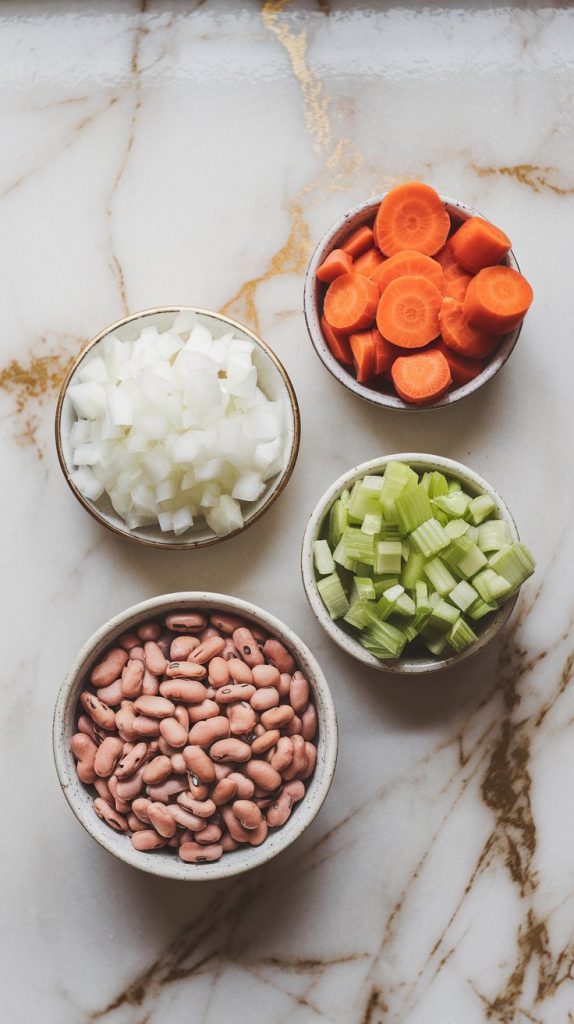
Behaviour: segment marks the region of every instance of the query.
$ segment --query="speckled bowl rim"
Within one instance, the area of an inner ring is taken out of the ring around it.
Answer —
[[[478,635],[478,640],[467,649],[444,658],[402,658],[395,661],[381,661],[369,652],[356,640],[335,623],[329,616],[318,592],[315,581],[312,544],[317,538],[325,517],[334,501],[345,488],[364,475],[381,470],[391,461],[405,462],[414,468],[426,471],[437,470],[454,476],[476,493],[487,493],[495,500],[500,517],[508,523],[513,542],[519,540],[518,530],[509,508],[495,489],[478,474],[463,464],[445,457],[421,453],[398,453],[384,456],[364,462],[340,476],[327,490],[320,499],[310,517],[303,538],[301,556],[301,568],[305,592],[313,612],[326,633],[348,654],[364,664],[381,672],[397,674],[426,674],[458,666],[484,649],[496,636],[509,620],[518,598],[518,592],[503,605]]]
[[[278,618],[250,602],[223,594],[198,591],[162,595],[135,604],[111,618],[92,635],[81,648],[59,690],[53,718],[53,755],[60,786],[74,814],[91,837],[112,854],[129,865],[156,876],[185,881],[207,881],[235,876],[265,864],[296,841],[316,817],[329,791],[335,770],[338,750],[338,725],[333,698],[322,669],[305,643]],[[173,851],[145,853],[134,850],[128,838],[112,831],[96,815],[89,802],[90,794],[78,778],[69,744],[79,691],[85,675],[97,658],[114,637],[142,620],[171,611],[186,608],[211,608],[239,615],[259,625],[279,638],[290,650],[305,673],[315,698],[318,718],[318,751],[317,766],[304,798],[296,807],[289,821],[259,846],[224,854],[220,861],[198,865],[184,864]],[[88,799],[78,799],[78,793],[84,794]]]
[[[480,389],[496,375],[511,355],[522,329],[522,323],[512,332],[504,336],[496,355],[474,379],[450,392],[437,401],[420,406],[405,402],[398,396],[377,391],[357,382],[353,376],[335,359],[324,339],[320,324],[320,317],[316,300],[316,271],[329,253],[349,230],[372,218],[375,210],[388,193],[384,192],[353,207],[334,222],[319,241],[311,257],[305,277],[304,288],[304,313],[309,335],[315,351],[329,372],[348,390],[374,405],[386,408],[420,413],[451,405],[469,396]],[[457,199],[439,194],[449,213],[454,212],[465,217],[475,216],[486,219],[481,213]],[[505,260],[506,264],[519,272],[520,269],[512,249]]]
[[[57,402],[55,417],[55,441],[59,463],[67,483],[76,498],[87,512],[99,523],[118,536],[136,543],[155,548],[173,550],[189,550],[211,546],[236,536],[256,523],[281,495],[291,477],[299,452],[301,433],[301,423],[298,401],[291,381],[284,367],[270,346],[245,325],[220,313],[196,306],[176,305],[149,308],[129,315],[106,327],[90,340],[74,360],[62,383]],[[176,314],[180,312],[189,312],[211,317],[233,328],[244,332],[265,354],[275,366],[282,378],[292,417],[293,437],[288,460],[283,470],[275,479],[269,490],[269,496],[262,506],[246,518],[242,527],[221,537],[214,534],[208,537],[176,541],[171,534],[166,534],[166,539],[161,538],[153,539],[141,536],[127,528],[122,529],[110,521],[97,505],[84,497],[71,480],[71,473],[64,454],[62,440],[62,413],[67,390],[73,375],[90,350],[104,338],[132,321],[161,314]]]

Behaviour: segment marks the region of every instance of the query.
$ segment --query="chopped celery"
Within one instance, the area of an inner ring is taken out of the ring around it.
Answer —
[[[479,525],[477,542],[480,549],[486,553],[497,551],[511,544],[511,539],[508,525],[505,520],[490,520]]]
[[[461,616],[455,623],[447,636],[447,641],[452,648],[457,652],[463,650],[478,639],[476,635],[468,623]]]
[[[402,562],[402,545],[400,540],[394,541],[388,541],[384,540],[377,542],[374,563],[376,573],[400,573]]]
[[[481,494],[471,500],[468,507],[468,514],[473,524],[477,526],[490,516],[497,511],[496,504],[493,498],[487,494]]]
[[[375,589],[376,599],[380,598],[385,591],[394,586],[399,585],[400,580],[397,574],[384,574],[373,580]]]
[[[347,526],[343,534],[342,541],[344,545],[346,556],[371,566],[374,562],[374,538],[356,527]]]
[[[417,473],[411,468],[404,463],[391,461],[387,465],[384,474],[384,480],[380,496],[381,504],[385,507],[392,505],[398,496],[402,494],[408,487],[416,487],[419,482]]]
[[[376,535],[380,533],[382,529],[382,512],[373,513],[367,513],[364,518],[362,523],[361,530],[368,535]]]
[[[425,490],[420,485],[407,490],[396,498],[395,506],[398,517],[405,533],[410,533],[427,520],[432,518],[433,512],[429,498]]]
[[[456,585],[456,581],[443,561],[437,555],[426,563],[424,569],[425,574],[428,578],[439,595],[444,596],[448,594]]]
[[[418,629],[413,623],[409,623],[401,626],[403,632],[406,638],[407,643],[408,643],[415,639],[418,635]]]
[[[348,507],[348,503],[350,499],[350,493],[351,493],[349,489],[344,489],[340,496],[340,499],[345,509]]]
[[[469,524],[465,520],[458,518],[449,521],[444,527],[445,531],[449,536],[453,540],[467,533],[470,528]]]
[[[313,543],[313,549],[314,561],[316,570],[319,575],[329,575],[335,571],[335,564],[328,544],[326,540],[318,540]]]
[[[366,607],[366,602],[352,597],[350,602],[349,609],[343,617],[343,620],[350,625],[360,630],[364,629],[367,622]]]
[[[377,643],[384,649],[388,651],[389,656],[397,658],[401,655],[406,642],[406,638],[404,632],[400,629],[387,622],[383,621],[375,614],[371,608],[367,607],[367,624],[365,628],[365,632],[369,638]]]
[[[432,499],[432,506],[433,512],[439,511],[446,514],[450,517],[457,518],[463,518],[472,499],[462,491],[458,491]]]
[[[401,582],[404,588],[408,590],[414,589],[417,582],[422,577],[425,561],[425,556],[411,549],[407,559],[401,570]]]
[[[422,524],[413,531],[410,536],[411,543],[415,551],[419,552],[427,558],[431,557],[449,545],[450,539],[441,525],[435,518],[431,518]]]
[[[367,514],[380,512],[380,497],[383,484],[383,477],[373,475],[366,476],[360,481],[356,482],[351,493],[349,504],[349,513],[352,518],[357,520],[362,521]]]
[[[348,513],[341,499],[337,499],[332,506],[329,514],[328,533],[328,541],[331,551],[337,546],[347,525],[348,519]]]
[[[504,577],[496,572],[491,568],[487,568],[482,571],[473,577],[473,586],[484,601],[489,603],[498,601],[508,596],[512,590],[512,584]]]
[[[466,536],[468,540],[475,544],[478,544],[478,540],[479,536],[478,528],[474,525],[468,524],[468,529],[466,533]]]
[[[427,622],[427,627],[439,633],[444,633],[449,631],[460,615],[460,610],[446,601],[441,599],[432,610],[431,614]]]
[[[459,480],[453,478],[449,480],[448,487],[448,493],[454,493],[463,489]]]
[[[381,620],[385,620],[394,611],[398,601],[404,594],[404,588],[399,584],[387,589],[383,594],[377,603],[376,607],[378,616]]]
[[[358,639],[362,646],[377,658],[380,660],[394,660],[401,655],[394,654],[387,648],[363,632]]]
[[[408,558],[410,553],[410,541],[406,538],[402,540],[402,559],[406,562]]]
[[[428,489],[429,498],[433,499],[448,493],[448,482],[446,477],[440,471],[433,471],[428,474],[429,478]]]
[[[373,580],[369,578],[361,577],[354,577],[353,586],[356,590],[358,598],[361,600],[376,600],[376,595]]]
[[[451,569],[464,578],[469,578],[487,565],[487,559],[477,546],[468,537],[468,533],[450,542],[449,548],[440,555]]]
[[[488,614],[496,610],[497,604],[485,602],[481,597],[479,597],[467,611],[468,616],[476,622]]]
[[[331,618],[336,619],[344,615],[348,611],[349,603],[337,572],[325,577],[317,581],[317,588],[328,611]]]
[[[382,525],[381,534],[381,539],[386,540],[394,540],[401,539],[401,529],[399,523],[388,523],[384,522]]]
[[[428,639],[425,642],[427,649],[436,656],[440,656],[444,651],[447,645],[447,640],[446,636],[439,636],[438,638]]]
[[[449,594],[449,600],[455,604],[463,613],[475,602],[478,597],[478,592],[469,584],[465,580],[461,580]]]
[[[500,551],[490,559],[491,568],[507,580],[513,591],[517,589],[533,574],[535,567],[535,562],[527,548],[521,542],[517,542]]]
[[[333,560],[344,568],[350,571],[354,571],[355,563],[353,559],[348,556],[343,536],[333,551]]]
[[[395,613],[398,615],[408,617],[413,617],[416,612],[416,608],[415,603],[409,595],[403,592],[397,601],[395,607]]]
[[[425,490],[428,495],[430,484],[430,472],[425,472],[420,479],[420,484]]]

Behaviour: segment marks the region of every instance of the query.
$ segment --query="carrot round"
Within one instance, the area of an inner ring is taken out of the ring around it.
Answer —
[[[434,259],[439,262],[444,272],[452,265],[457,264],[452,252],[449,239],[442,248],[434,255]]]
[[[345,365],[353,365],[353,358],[348,339],[343,335],[339,334],[333,330],[324,317],[321,317],[321,326],[323,335],[331,352],[338,361]]]
[[[386,339],[402,348],[422,348],[436,337],[440,332],[438,317],[442,302],[442,295],[436,286],[424,276],[405,276],[396,278],[387,285],[379,301],[377,312],[377,328]]]
[[[376,281],[381,294],[391,281],[402,276],[421,276],[427,278],[443,293],[445,287],[444,274],[442,268],[435,260],[430,257],[412,250],[405,250],[382,262],[372,275],[372,279]]]
[[[372,278],[379,266],[385,262],[384,258],[378,249],[373,246],[354,260],[353,269],[357,272],[362,274],[367,277]]]
[[[370,327],[375,317],[378,299],[378,287],[374,282],[360,274],[354,272],[341,275],[332,282],[327,291],[324,302],[324,315],[329,325],[335,329],[349,334]]]
[[[354,259],[366,252],[369,248],[373,246],[373,231],[371,227],[364,225],[356,229],[342,240],[340,247]]]
[[[469,217],[455,233],[450,240],[450,247],[456,261],[466,270],[474,274],[486,267],[496,264],[510,251],[511,241],[499,228],[480,217]]]
[[[492,335],[470,325],[463,312],[463,304],[447,297],[443,300],[439,316],[440,332],[445,343],[452,350],[468,358],[477,359],[483,359],[489,356],[500,341],[500,337]]]
[[[513,330],[520,324],[531,304],[533,297],[533,291],[527,280],[518,272],[510,267],[500,266],[492,266],[480,270],[470,283],[465,296],[463,307],[466,319],[475,328],[495,334],[502,334]]]
[[[441,337],[435,344],[435,348],[443,354],[446,359],[450,369],[453,382],[455,386],[460,386],[469,382],[483,371],[485,364],[485,360],[480,359],[466,358],[449,348],[444,342]]]
[[[349,343],[354,359],[357,381],[363,383],[375,376],[376,370],[376,354],[377,344],[373,331],[369,330],[350,334]]]
[[[437,192],[429,186],[420,182],[413,182],[397,186],[386,195],[379,206],[374,225],[374,236],[376,244],[389,257],[404,249],[413,250],[432,256],[444,246],[450,229],[450,218]]]
[[[469,284],[473,277],[465,271],[456,263],[453,263],[444,270],[445,295],[458,301],[462,302],[464,298]]]
[[[396,390],[400,397],[407,402],[418,404],[424,404],[437,400],[446,392],[452,383],[452,377],[448,362],[442,352],[435,349],[400,357],[395,360],[391,370],[392,380]]]
[[[334,249],[329,254],[317,270],[316,275],[319,280],[323,282],[330,283],[338,276],[342,274],[351,272],[353,268],[353,261],[350,255],[341,249]]]
[[[373,328],[372,333],[374,337],[376,346],[375,361],[375,375],[379,375],[387,373],[391,368],[396,358],[401,354],[401,350],[392,344],[385,338],[381,334],[377,328]]]

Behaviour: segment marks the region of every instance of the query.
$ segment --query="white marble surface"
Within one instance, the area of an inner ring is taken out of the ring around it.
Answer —
[[[574,1019],[574,791],[572,595],[572,352],[574,12],[569,4],[280,3],[94,2],[48,1],[0,6],[0,257],[2,497],[3,658],[1,687],[3,892],[0,1018],[14,1024],[221,1024],[315,1024],[570,1024]],[[313,647],[331,683],[341,722],[340,762],[330,797],[312,828],[290,851],[248,878],[201,887],[155,880],[116,862],[83,833],[59,792],[50,752],[51,716],[58,685],[79,645],[109,614],[152,594],[196,587],[243,595],[281,616]],[[52,440],[55,394],[68,361],[86,339],[128,310],[179,302],[222,308],[259,330],[285,362],[300,398],[304,439],[288,491],[257,527],[217,549],[184,555],[140,549],[103,532],[75,503],[59,473]],[[331,480],[358,461],[402,449],[434,451],[467,462],[503,493],[540,564],[502,641],[457,674],[400,682],[355,666],[322,633],[308,610],[298,573],[299,545],[308,513]],[[417,176],[479,208],[511,234],[519,262],[536,289],[536,302],[511,361],[487,389],[459,406],[425,414],[386,414],[353,398],[328,375],[311,350],[301,311],[302,279],[311,244],[343,209],[405,176]]]

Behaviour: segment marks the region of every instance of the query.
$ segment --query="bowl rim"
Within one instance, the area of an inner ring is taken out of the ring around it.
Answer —
[[[166,878],[194,882],[220,879],[238,875],[267,863],[297,840],[318,814],[328,794],[334,775],[338,753],[338,725],[334,700],[323,671],[312,652],[296,633],[274,615],[246,600],[218,593],[202,591],[188,591],[159,595],[134,604],[109,619],[86,640],[75,657],[59,689],[55,704],[52,725],[52,745],[53,757],[60,787],[74,815],[89,835],[116,858],[147,873]],[[211,608],[237,614],[272,631],[286,644],[295,656],[304,662],[308,671],[311,690],[321,698],[317,705],[319,728],[324,737],[323,762],[318,758],[315,773],[311,780],[314,785],[312,801],[301,800],[289,831],[282,827],[260,846],[249,848],[249,864],[241,866],[225,855],[220,861],[198,865],[185,865],[175,854],[158,851],[147,853],[133,849],[129,840],[117,850],[113,841],[117,834],[103,825],[89,806],[84,808],[75,798],[73,788],[78,780],[73,756],[66,742],[66,729],[76,707],[72,702],[72,692],[86,671],[85,667],[91,656],[97,657],[110,642],[110,634],[116,636],[131,625],[148,616],[187,606]]]
[[[147,308],[123,317],[106,327],[88,341],[71,363],[60,386],[55,413],[55,442],[59,464],[67,484],[76,498],[87,512],[99,523],[118,536],[140,545],[163,550],[189,550],[211,546],[240,534],[257,522],[279,497],[287,485],[294,469],[299,450],[301,437],[301,420],[298,400],[291,380],[280,360],[268,344],[246,325],[223,314],[201,307],[185,305],[171,305]],[[65,398],[72,377],[86,356],[103,338],[135,320],[153,315],[179,312],[189,312],[214,318],[245,333],[266,353],[280,374],[286,389],[293,421],[293,438],[287,463],[264,504],[244,521],[243,526],[221,537],[215,535],[201,539],[182,541],[167,539],[152,539],[140,536],[127,528],[122,529],[111,522],[94,504],[84,497],[71,480],[71,473],[64,454],[62,439],[62,417]]]
[[[357,381],[335,358],[324,340],[315,301],[316,271],[328,253],[335,246],[332,240],[352,222],[357,221],[357,227],[361,215],[370,215],[374,207],[378,206],[388,193],[388,190],[353,206],[330,225],[317,244],[310,259],[305,276],[303,296],[303,309],[308,333],[316,353],[326,368],[336,380],[350,392],[379,407],[416,413],[425,412],[453,405],[479,390],[493,378],[507,361],[514,350],[522,329],[523,321],[511,332],[503,336],[497,353],[477,376],[434,402],[419,406],[405,401],[398,396],[376,391]],[[457,199],[438,192],[441,200],[446,207],[464,215],[465,219],[474,216],[487,220],[481,212]],[[520,272],[520,268],[512,248],[506,257],[507,265]]]
[[[432,454],[407,452],[380,456],[360,464],[340,476],[322,495],[310,516],[303,538],[301,550],[301,572],[306,595],[315,617],[326,632],[348,655],[368,666],[382,672],[399,675],[422,675],[458,666],[463,662],[476,655],[493,640],[509,619],[517,602],[519,591],[512,595],[496,613],[472,645],[462,651],[443,658],[398,659],[394,661],[381,661],[369,652],[350,634],[345,631],[330,618],[317,591],[315,578],[312,546],[331,504],[345,487],[359,477],[383,468],[391,461],[402,461],[415,468],[435,469],[447,472],[479,491],[491,495],[496,502],[500,517],[508,523],[513,541],[519,541],[519,535],[513,516],[500,494],[480,475],[465,465],[449,458]]]

